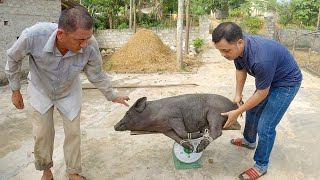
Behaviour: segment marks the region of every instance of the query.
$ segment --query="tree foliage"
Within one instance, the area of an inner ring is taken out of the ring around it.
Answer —
[[[284,2],[280,4],[279,5],[278,10],[277,8],[279,15],[279,22],[285,25],[290,24],[296,24],[302,26],[316,26],[319,10],[320,5],[320,1],[318,0],[292,0],[289,2]]]
[[[120,14],[124,15],[123,13],[125,5],[127,4],[127,0],[81,0],[82,5],[86,7],[91,14],[95,19],[95,27],[96,29],[100,29],[113,28],[114,24],[114,20],[118,21],[116,20],[118,19],[114,19],[114,17],[119,15]],[[80,0],[76,1],[80,2]]]
[[[314,25],[316,25],[318,12],[320,5],[320,1],[318,0],[292,0],[292,8],[294,12],[293,17],[294,22],[297,23],[301,23],[307,26]]]
[[[319,0],[281,0],[283,1],[275,0],[190,0],[190,15],[201,15],[210,14],[210,11],[221,10],[227,10],[232,17],[239,16],[249,16],[253,15],[250,13],[252,8],[259,10],[262,12],[269,11],[275,11],[279,16],[279,22],[284,25],[291,24],[295,24],[305,26],[316,26],[320,2]],[[121,28],[128,28],[130,0],[81,0],[81,3],[86,7],[95,19],[95,29]],[[140,12],[137,14],[138,25],[146,27],[151,26],[165,26],[169,24],[172,24],[169,18],[172,13],[177,13],[178,4],[178,0],[133,0],[136,2],[138,10],[145,7],[155,7],[156,11],[151,14],[144,14]],[[75,0],[79,2],[80,0]]]
[[[191,13],[201,15],[205,14],[209,14],[211,10],[224,10],[233,9],[239,7],[243,2],[244,4],[245,0],[194,0],[192,1],[191,2]]]

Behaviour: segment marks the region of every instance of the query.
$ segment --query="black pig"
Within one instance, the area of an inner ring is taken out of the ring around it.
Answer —
[[[204,137],[197,147],[196,152],[202,152],[210,143],[210,142],[222,135],[222,130],[227,118],[220,113],[236,109],[238,107],[227,98],[220,95],[212,94],[186,94],[152,101],[147,101],[146,97],[139,98],[126,113],[125,115],[114,127],[116,131],[123,131],[127,130],[136,131],[160,132],[171,138],[188,150],[193,152],[194,148],[186,139],[193,139],[201,137]],[[240,124],[237,123],[226,129],[240,129]]]

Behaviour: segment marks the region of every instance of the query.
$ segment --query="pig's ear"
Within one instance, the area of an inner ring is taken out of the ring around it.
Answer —
[[[147,98],[145,97],[141,97],[143,98],[138,99],[133,106],[137,112],[141,112],[145,109],[146,105],[146,102]]]

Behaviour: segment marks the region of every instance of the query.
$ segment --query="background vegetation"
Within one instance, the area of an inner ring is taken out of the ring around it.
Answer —
[[[218,10],[221,10],[227,12],[226,20],[234,20],[239,21],[241,26],[251,33],[257,33],[258,29],[264,25],[261,17],[264,14],[254,13],[259,12],[261,13],[271,11],[278,15],[278,23],[283,26],[288,27],[297,27],[306,29],[315,30],[316,28],[320,4],[320,0],[238,0],[191,0],[190,3],[191,25],[197,25],[197,15],[207,15]],[[130,0],[77,0],[78,2],[87,7],[95,19],[95,29],[121,29],[129,27],[130,7]],[[177,0],[132,0],[135,1],[137,6],[137,27],[171,27],[176,25],[174,16],[177,12],[178,2]],[[149,14],[142,13],[141,9],[153,7],[153,11]]]

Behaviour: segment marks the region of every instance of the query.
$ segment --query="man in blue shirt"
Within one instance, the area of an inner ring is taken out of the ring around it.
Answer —
[[[235,145],[245,147],[249,149],[255,149],[257,134],[259,138],[254,157],[255,165],[239,175],[239,179],[256,179],[267,173],[269,159],[276,135],[275,129],[297,93],[300,87],[302,79],[302,74],[296,62],[288,50],[283,46],[277,42],[269,39],[251,35],[243,34],[241,28],[233,22],[226,22],[221,24],[212,32],[212,39],[215,44],[215,46],[226,59],[234,61],[236,69],[236,91],[234,101],[239,107],[238,109],[220,114],[228,117],[227,121],[224,126],[225,128],[236,122],[237,118],[241,113],[246,112],[246,119],[243,138],[232,139],[231,143]],[[247,75],[248,74],[255,77],[255,81],[256,91],[244,104],[242,100],[242,94]]]

